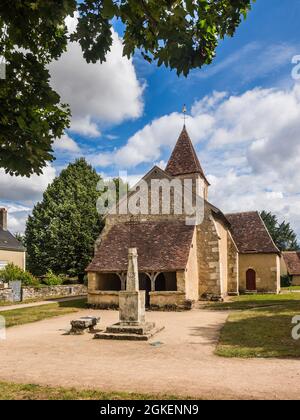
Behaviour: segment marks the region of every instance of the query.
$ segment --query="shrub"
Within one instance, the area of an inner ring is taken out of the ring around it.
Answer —
[[[16,267],[13,263],[9,263],[4,269],[0,270],[0,279],[4,281],[4,282],[15,281],[21,281],[23,286],[38,286],[39,282],[38,281],[32,274],[28,272],[23,270],[17,266]]]
[[[286,276],[281,276],[281,287],[290,287],[292,284],[292,278],[288,275],[284,275]]]
[[[63,277],[61,276],[59,276],[53,273],[52,270],[48,270],[48,271],[44,278],[43,279],[43,283],[49,286],[51,286],[62,285],[63,281]]]

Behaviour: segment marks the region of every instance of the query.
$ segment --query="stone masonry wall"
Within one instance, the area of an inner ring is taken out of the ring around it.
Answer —
[[[197,227],[197,238],[198,260],[199,286],[199,297],[206,297],[206,295],[221,296],[220,270],[219,238],[210,209],[206,204],[203,223]]]
[[[36,288],[34,287],[23,287],[22,291],[23,297],[23,301],[34,299],[41,299],[60,296],[64,297],[73,296],[82,296],[87,295],[87,287],[84,285],[62,285],[60,286],[52,286]]]
[[[230,234],[228,234],[228,294],[233,295],[238,295],[239,293],[239,256],[237,248]]]
[[[4,289],[0,289],[0,301],[8,302],[12,302],[13,300],[13,296],[12,289],[8,288]]]

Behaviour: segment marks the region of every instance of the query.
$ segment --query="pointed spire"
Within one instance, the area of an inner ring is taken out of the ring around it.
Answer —
[[[174,176],[184,175],[197,173],[205,180],[208,185],[210,185],[204,173],[188,133],[185,124],[180,135],[172,154],[165,170],[169,175]]]

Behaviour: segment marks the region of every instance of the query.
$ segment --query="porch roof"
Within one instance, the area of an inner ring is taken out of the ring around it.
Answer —
[[[113,226],[103,240],[99,247],[91,264],[88,266],[87,271],[92,272],[118,272],[127,271],[128,259],[128,250],[131,246],[138,249],[138,261],[139,271],[145,272],[152,271],[160,271],[160,272],[184,270],[187,265],[195,227],[193,226],[188,226],[183,222],[141,222],[131,225],[127,223],[119,224]]]

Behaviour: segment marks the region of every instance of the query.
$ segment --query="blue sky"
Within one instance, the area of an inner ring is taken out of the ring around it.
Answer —
[[[57,142],[55,148],[56,161],[45,170],[43,177],[34,177],[29,180],[13,178],[3,174],[0,184],[1,203],[10,207],[10,226],[13,231],[22,231],[28,214],[48,184],[60,170],[77,157],[83,156],[105,176],[116,176],[119,170],[127,170],[132,181],[147,172],[154,163],[164,166],[176,141],[183,124],[181,110],[185,102],[189,113],[187,126],[204,169],[211,182],[210,200],[224,211],[271,210],[281,218],[289,219],[300,235],[300,215],[299,185],[300,177],[294,169],[299,165],[300,123],[300,81],[293,80],[291,73],[293,67],[292,58],[300,53],[299,21],[300,13],[300,0],[257,0],[247,18],[238,29],[234,38],[228,38],[220,42],[213,64],[202,69],[192,71],[188,78],[178,77],[174,71],[145,63],[137,53],[133,60],[129,61],[121,56],[121,39],[122,31],[119,25],[115,25],[114,46],[106,64],[88,65],[83,62],[78,46],[72,45],[60,61],[50,66],[53,85],[65,100],[71,104],[73,118],[71,128],[62,140]],[[69,19],[70,30],[75,21]]]

